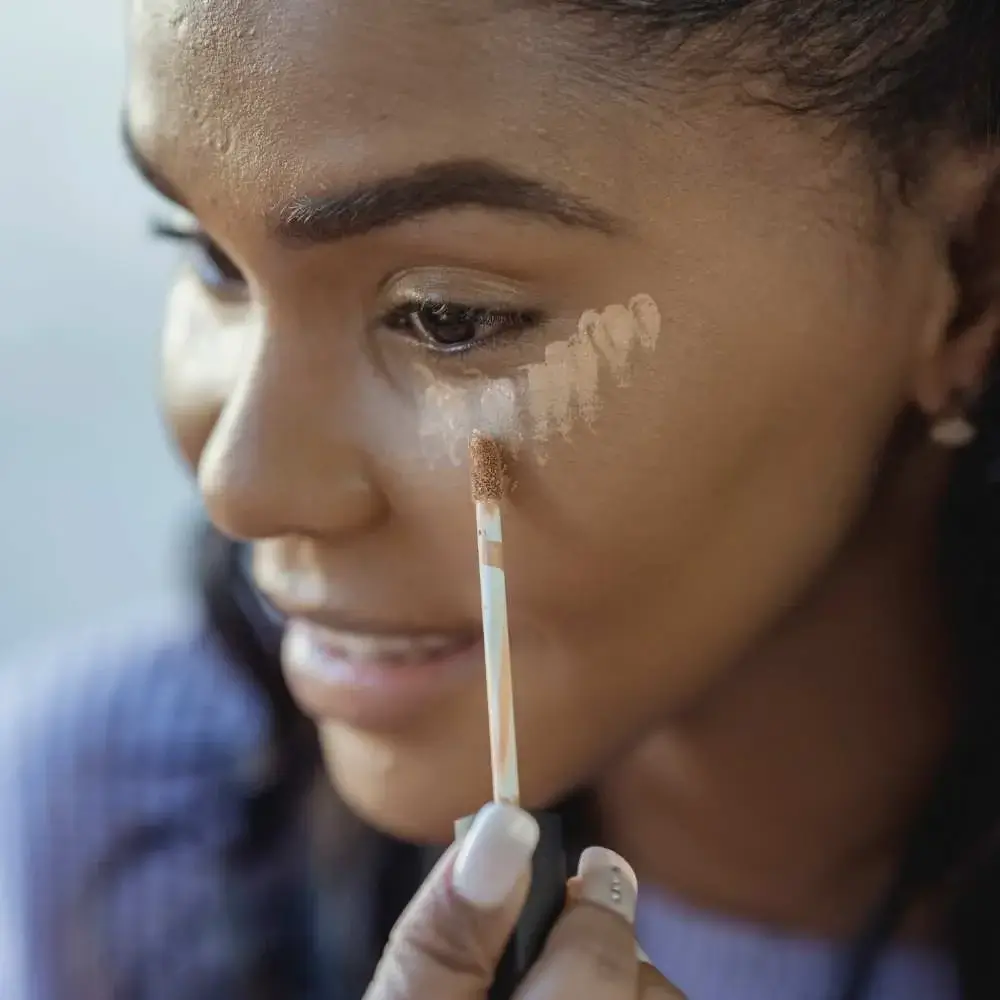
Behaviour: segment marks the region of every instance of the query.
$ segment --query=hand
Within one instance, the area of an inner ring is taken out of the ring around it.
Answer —
[[[510,806],[490,805],[481,811],[464,841],[448,850],[398,922],[364,1000],[485,1000],[496,966],[528,894],[530,861],[538,839],[538,826],[531,816]],[[517,993],[517,1000],[683,1000],[681,994],[667,983],[652,966],[638,958],[633,932],[638,884],[629,866],[613,852],[593,847],[582,856],[578,875],[567,884],[567,907],[552,931],[541,957]]]

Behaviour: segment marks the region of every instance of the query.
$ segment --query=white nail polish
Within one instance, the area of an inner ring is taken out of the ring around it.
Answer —
[[[627,920],[630,924],[634,924],[637,906],[638,884],[637,877],[629,864],[616,853],[601,847],[590,847],[581,856],[578,871],[580,882],[579,898],[613,911]]]
[[[462,842],[453,871],[453,886],[456,893],[478,909],[494,909],[500,907],[513,892],[520,879],[528,873],[530,862],[539,838],[539,829],[535,818],[513,806],[492,803],[480,811]]]
[[[469,832],[475,820],[475,815],[468,816],[456,821],[454,825],[454,839],[456,843],[461,843]]]

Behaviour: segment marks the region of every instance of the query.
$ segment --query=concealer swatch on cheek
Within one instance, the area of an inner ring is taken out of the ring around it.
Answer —
[[[577,422],[593,427],[601,410],[602,370],[608,372],[613,386],[624,387],[629,384],[641,354],[655,350],[661,328],[661,314],[651,296],[641,294],[632,298],[627,305],[613,304],[600,311],[588,310],[581,315],[575,334],[567,340],[548,344],[543,361],[524,368],[526,406],[532,440],[541,445],[557,434],[567,438]]]
[[[501,441],[514,456],[527,444],[539,462],[546,462],[544,445],[554,437],[568,438],[576,424],[595,425],[602,407],[602,390],[629,385],[641,355],[654,351],[661,329],[661,313],[651,297],[640,293],[625,305],[613,304],[601,311],[587,309],[578,320],[576,332],[568,339],[547,344],[543,361],[519,367],[509,378],[485,379],[460,385],[438,379],[430,369],[420,365],[418,372],[423,385],[418,402],[418,430],[422,448],[427,458],[459,465],[465,461],[469,438],[475,430]]]

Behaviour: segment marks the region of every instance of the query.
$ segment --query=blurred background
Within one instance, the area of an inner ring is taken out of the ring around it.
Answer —
[[[120,152],[118,130],[124,62],[124,0],[35,0],[0,5],[0,186],[4,203],[0,242],[0,658],[19,647],[136,608],[171,602],[177,588],[185,526],[195,506],[192,493],[169,449],[155,409],[155,361],[161,304],[175,258],[169,247],[152,242],[146,232],[159,204],[133,177]]]

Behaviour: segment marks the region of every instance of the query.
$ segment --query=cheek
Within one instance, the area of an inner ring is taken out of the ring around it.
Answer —
[[[719,294],[722,282],[692,282],[656,296],[670,304],[656,348],[646,353],[629,386],[604,390],[596,426],[548,441],[546,465],[521,462],[508,535],[512,598],[588,677],[581,694],[595,710],[617,699],[623,717],[663,711],[698,692],[804,590],[832,557],[865,502],[878,456],[902,403],[907,331],[888,322],[883,293],[872,285],[840,288],[802,272],[799,297],[775,298],[749,284],[729,297]],[[604,664],[619,664],[611,677]]]
[[[202,451],[235,384],[248,351],[252,351],[260,331],[249,306],[242,304],[222,304],[215,301],[205,292],[194,275],[184,274],[178,279],[169,296],[163,331],[161,357],[161,399],[166,422],[184,459],[192,469],[196,468]]]

